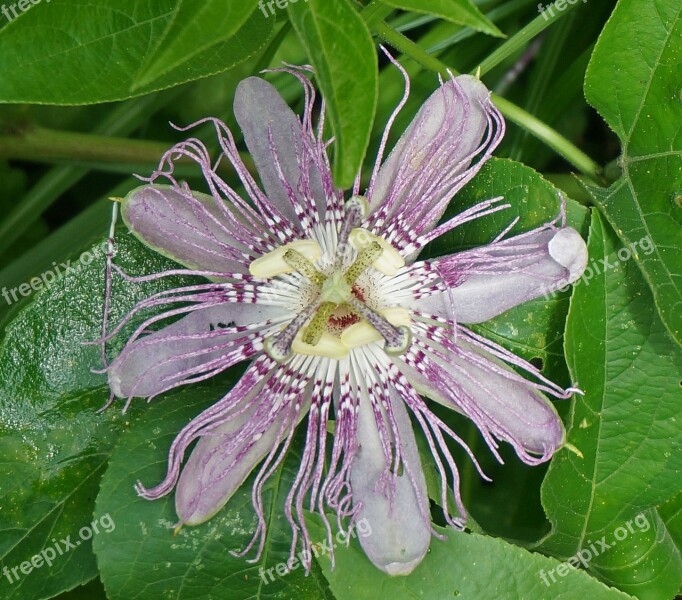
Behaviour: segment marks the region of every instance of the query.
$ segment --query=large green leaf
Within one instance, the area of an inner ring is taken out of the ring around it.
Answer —
[[[316,71],[316,78],[328,108],[332,128],[335,138],[333,171],[336,185],[349,188],[360,168],[367,149],[377,104],[378,90],[378,72],[377,59],[371,35],[364,22],[349,0],[312,0],[288,4],[290,17]]]
[[[385,4],[399,8],[434,15],[458,24],[468,26],[482,32],[497,36],[503,36],[502,32],[488,19],[483,15],[473,2],[469,0],[381,0]]]
[[[136,415],[136,409],[123,416],[116,408],[97,414],[108,398],[105,377],[90,372],[101,365],[98,348],[82,344],[99,336],[101,325],[104,283],[103,246],[99,246],[67,264],[56,263],[44,276],[50,288],[36,293],[34,301],[20,311],[6,329],[0,352],[0,483],[0,555],[3,566],[13,569],[69,536],[78,547],[56,557],[52,564],[33,568],[30,574],[17,571],[18,578],[0,577],[0,597],[7,599],[47,598],[95,578],[97,571],[90,541],[79,539],[81,529],[91,523],[96,493],[108,456],[120,433]],[[126,237],[119,243],[119,260],[132,272],[148,269],[160,270],[169,264]],[[153,285],[127,287],[125,293],[118,294],[112,307],[113,319],[118,318],[139,298],[155,289]]]
[[[460,600],[479,600],[486,598],[537,600],[548,598],[567,600],[582,600],[586,597],[597,600],[625,599],[631,597],[608,587],[582,572],[549,558],[532,553],[498,539],[475,534],[460,533],[438,528],[438,532],[447,536],[446,541],[432,540],[429,554],[413,573],[406,577],[391,577],[377,570],[364,556],[357,540],[353,540],[348,550],[336,553],[336,567],[332,570],[328,559],[323,557],[320,561],[333,593],[340,600],[373,600],[377,598],[390,598],[394,600],[442,600],[446,598],[456,598]],[[320,537],[324,532],[317,520],[312,528]],[[553,583],[550,573],[559,568],[563,576],[556,575]]]
[[[69,0],[53,0],[30,8],[0,30],[0,102],[26,102],[60,104],[81,104],[119,100],[180,84],[226,70],[253,55],[267,42],[273,30],[274,20],[257,11],[247,20],[254,7],[253,1],[236,3],[163,0],[152,2],[140,2],[133,0],[102,0],[92,3]]]
[[[138,76],[139,80],[134,87],[142,87],[149,85],[174,69],[191,62],[204,51],[231,38],[245,23],[257,7],[259,0],[242,0],[238,2],[225,2],[225,0],[179,0],[176,4],[172,19],[163,35],[158,41],[154,53],[148,60],[148,64]]]
[[[587,99],[600,113],[621,139],[622,151],[620,162],[623,172],[622,177],[606,191],[594,190],[594,198],[626,246],[647,239],[654,243],[654,251],[647,254],[638,251],[635,258],[653,292],[655,303],[668,330],[678,342],[682,343],[682,187],[682,104],[680,94],[680,80],[682,37],[681,5],[679,0],[620,0],[597,44],[586,75],[585,90]]]
[[[257,523],[250,499],[253,476],[239,489],[225,507],[210,521],[198,527],[184,527],[174,536],[174,525],[177,521],[173,495],[154,501],[147,501],[135,495],[134,484],[139,479],[146,485],[154,485],[165,476],[167,452],[174,437],[183,426],[228,390],[234,382],[234,377],[227,376],[202,385],[194,385],[162,398],[122,437],[112,456],[97,499],[97,514],[109,513],[117,527],[111,534],[96,538],[95,546],[102,577],[109,599],[144,600],[171,597],[177,600],[246,599],[280,599],[297,598],[313,600],[334,599],[318,565],[314,563],[310,576],[305,577],[300,566],[283,575],[291,544],[291,529],[284,515],[283,504],[297,471],[300,455],[293,447],[283,466],[276,471],[264,489],[264,509],[269,532],[261,560],[255,564],[231,555],[229,551],[240,551],[248,542]]]
[[[590,234],[589,284],[577,286],[574,291],[566,332],[566,355],[573,378],[586,393],[573,401],[568,440],[578,451],[566,449],[555,456],[543,487],[543,502],[554,528],[542,548],[562,558],[595,548],[589,567],[623,589],[630,590],[642,598],[671,598],[682,582],[682,561],[663,524],[651,509],[679,492],[682,465],[680,383],[682,376],[682,353],[667,333],[657,313],[639,270],[613,232],[603,226],[598,213],[594,213]],[[633,526],[638,514],[646,510],[641,526]],[[608,549],[592,543],[602,539],[612,547]]]

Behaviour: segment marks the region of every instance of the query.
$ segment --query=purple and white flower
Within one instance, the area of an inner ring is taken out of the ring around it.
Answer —
[[[141,323],[108,369],[109,386],[116,398],[153,397],[183,385],[205,380],[244,360],[252,361],[242,378],[225,396],[189,423],[171,445],[166,478],[151,490],[138,483],[138,493],[152,500],[174,491],[180,523],[196,526],[215,515],[255,468],[252,497],[259,525],[243,554],[256,547],[256,560],[262,551],[266,532],[262,488],[284,459],[298,424],[307,429],[299,468],[283,508],[292,529],[292,555],[300,542],[309,555],[311,540],[305,521],[305,509],[319,512],[331,537],[328,513],[335,513],[340,528],[366,518],[373,534],[360,540],[367,556],[379,568],[392,575],[407,574],[425,557],[433,534],[425,478],[412,424],[420,426],[442,480],[440,504],[450,525],[461,530],[467,516],[459,495],[459,473],[446,443],[448,437],[465,448],[478,469],[477,461],[457,434],[431,410],[424,396],[471,418],[496,457],[499,440],[511,443],[521,460],[531,465],[547,461],[564,443],[563,424],[545,394],[564,399],[572,394],[546,379],[536,368],[468,328],[578,279],[586,266],[586,246],[578,233],[558,220],[516,237],[506,237],[508,228],[486,246],[421,262],[416,257],[427,244],[455,227],[509,207],[499,198],[485,201],[441,223],[449,201],[479,170],[503,137],[504,122],[481,81],[467,75],[447,79],[424,104],[385,161],[383,157],[391,125],[410,93],[407,77],[405,96],[388,123],[366,192],[360,196],[360,175],[347,195],[333,185],[324,132],[324,102],[316,126],[313,122],[314,91],[305,68],[286,67],[304,86],[306,101],[302,118],[296,117],[272,85],[254,76],[239,83],[233,109],[258,172],[257,181],[242,162],[232,132],[217,118],[201,121],[214,125],[222,152],[216,164],[201,141],[191,138],[170,149],[147,184],[132,191],[122,203],[122,217],[132,233],[150,247],[187,267],[132,280],[138,281],[183,274],[203,277],[194,285],[168,290],[141,301],[107,339],[144,308],[162,311]],[[201,167],[209,193],[193,191],[173,177],[173,162],[187,156]],[[229,160],[244,188],[239,193],[217,174],[219,162]],[[454,497],[458,514],[448,514],[448,494]],[[150,334],[150,325],[173,321]],[[188,446],[198,442],[183,466]]]

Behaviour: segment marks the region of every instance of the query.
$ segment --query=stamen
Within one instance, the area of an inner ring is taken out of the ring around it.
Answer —
[[[316,345],[312,346],[304,342],[300,334],[296,336],[292,348],[295,353],[310,356],[319,356],[329,358],[336,360],[340,360],[349,355],[349,349],[344,346],[339,338],[324,331]]]
[[[384,338],[385,342],[384,351],[390,355],[400,355],[407,351],[410,347],[412,335],[410,327],[405,325],[395,326],[389,322],[386,318],[372,309],[364,303],[356,299],[352,299],[349,303],[354,310],[359,314]]]
[[[264,279],[271,278],[277,275],[294,272],[296,269],[291,266],[284,258],[287,252],[291,250],[302,256],[309,263],[316,261],[322,256],[322,249],[316,241],[312,240],[298,240],[281,246],[270,252],[252,261],[249,266],[250,273],[255,277]]]
[[[313,346],[317,345],[326,329],[326,324],[328,319],[336,305],[332,302],[323,302],[302,336],[302,341],[306,344]]]
[[[371,246],[375,243],[379,244],[382,251],[372,263],[374,268],[383,273],[389,276],[393,276],[397,274],[398,270],[405,265],[404,259],[394,246],[383,238],[375,235],[363,228],[356,228],[351,233],[349,237],[350,242],[357,250],[361,252],[369,246]]]
[[[302,328],[312,315],[319,305],[318,303],[311,303],[300,313],[278,334],[265,340],[264,345],[264,349],[270,357],[278,362],[284,362],[291,356],[293,343]]]
[[[366,345],[381,340],[382,336],[379,332],[366,321],[362,321],[351,325],[344,329],[341,335],[341,340],[344,345],[350,349]],[[408,327],[411,325],[411,321],[409,311],[400,307],[391,307],[379,311],[381,315],[387,319],[391,324],[397,327],[403,326]]]
[[[357,279],[382,253],[381,245],[377,242],[373,241],[363,249],[355,261],[346,272],[345,276],[346,282],[350,285],[354,284]]]
[[[294,249],[287,249],[283,256],[284,262],[296,271],[308,278],[309,280],[317,285],[322,285],[327,278],[315,268],[312,262],[307,259],[303,254]]]

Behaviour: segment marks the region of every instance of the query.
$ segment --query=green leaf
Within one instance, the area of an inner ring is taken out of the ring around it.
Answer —
[[[672,537],[656,511],[653,509],[639,514],[611,530],[605,536],[607,543],[611,546],[607,552],[601,553],[601,543],[590,544],[590,552],[600,552],[594,559],[594,569],[605,582],[643,600],[659,600],[663,598],[675,598],[682,579],[682,559]],[[589,564],[590,556],[585,556]]]
[[[88,583],[63,594],[62,594],[55,598],[55,600],[107,600],[105,591],[100,580],[99,579],[95,579]]]
[[[413,573],[405,577],[391,577],[377,570],[364,555],[358,541],[352,540],[349,549],[335,553],[336,566],[332,571],[328,558],[319,559],[332,591],[338,600],[373,600],[377,598],[390,598],[394,600],[442,600],[446,598],[457,598],[461,600],[478,600],[482,598],[521,598],[525,600],[538,600],[548,598],[560,598],[564,600],[582,600],[586,597],[601,600],[613,600],[630,598],[625,594],[609,588],[582,572],[565,566],[566,575],[557,577],[553,583],[547,573],[560,567],[558,561],[532,553],[498,539],[475,534],[468,534],[437,528],[438,532],[448,536],[444,542],[433,538],[429,553]],[[324,531],[318,519],[311,519],[311,530],[321,537]]]
[[[360,168],[368,146],[377,104],[378,92],[378,63],[373,41],[366,24],[349,0],[311,0],[305,3],[289,3],[289,15],[316,71],[316,77],[328,109],[332,129],[335,137],[333,174],[337,186],[349,188]]]
[[[488,19],[483,15],[473,2],[469,0],[381,0],[383,4],[406,10],[429,14],[445,19],[454,23],[470,27],[481,32],[504,38],[503,33]]]
[[[136,87],[143,87],[150,84],[172,70],[192,61],[200,53],[231,38],[245,23],[257,7],[259,0],[243,0],[239,2],[226,2],[222,0],[180,0],[176,5],[172,19],[162,37],[158,42],[154,53],[148,60],[148,65],[139,76]]]
[[[92,522],[94,501],[109,454],[120,433],[136,415],[136,409],[124,416],[115,408],[96,414],[109,397],[105,377],[90,371],[101,366],[98,347],[82,343],[99,338],[101,327],[104,281],[104,246],[100,244],[65,265],[56,263],[39,278],[30,280],[36,287],[45,280],[49,288],[36,293],[33,302],[21,310],[6,329],[0,350],[0,488],[0,560],[16,577],[0,577],[0,597],[9,600],[48,598],[91,580],[98,573],[90,541],[80,537],[81,530]],[[133,272],[145,269],[162,270],[170,263],[154,256],[126,236],[119,245],[120,261]],[[45,550],[65,547],[60,540],[69,536],[78,547],[57,556],[50,566],[44,563],[27,573],[15,569]],[[141,295],[155,290],[155,286],[128,287],[112,304],[113,318],[120,318]],[[22,291],[33,291],[27,286],[16,291],[20,299]]]
[[[102,0],[96,4],[78,3],[67,0],[54,0],[31,8],[0,30],[0,102],[25,102],[59,104],[81,104],[122,100],[222,72],[252,56],[262,48],[272,34],[275,19],[266,19],[259,10],[245,21],[245,13],[252,2],[238,3],[228,12],[223,3],[176,2],[172,0],[153,2],[137,2],[133,0]],[[220,3],[226,16],[234,15],[236,31],[215,15]],[[207,7],[190,16],[191,9],[199,4]]]
[[[619,540],[618,528],[629,528],[641,512],[652,508],[679,493],[679,473],[682,468],[680,382],[682,378],[682,353],[669,336],[660,320],[639,270],[613,232],[603,227],[599,214],[594,212],[589,241],[590,262],[585,273],[586,282],[575,287],[566,330],[566,355],[573,378],[585,392],[585,396],[574,397],[567,440],[581,455],[566,448],[555,455],[543,487],[543,503],[555,529],[542,545],[543,549],[564,559],[591,547],[592,543],[603,538],[612,548],[596,548],[589,566],[623,589],[634,589],[640,598],[664,598],[673,596],[682,581],[682,562],[662,523],[648,512],[648,527],[636,527]]]
[[[682,551],[682,491],[676,497],[662,505],[657,509],[666,526],[666,528],[675,542],[678,550]]]
[[[283,504],[298,469],[300,454],[295,450],[304,439],[295,439],[283,466],[275,472],[264,488],[264,511],[269,531],[261,560],[256,564],[247,562],[256,552],[242,558],[231,556],[230,551],[241,551],[250,540],[257,521],[251,503],[252,476],[235,494],[224,508],[207,523],[196,527],[184,527],[174,536],[174,528],[177,521],[173,495],[154,501],[143,500],[133,491],[136,480],[152,486],[165,476],[168,449],[179,430],[209,405],[219,399],[234,383],[235,375],[227,375],[209,383],[189,386],[159,399],[121,439],[112,456],[97,499],[97,514],[109,513],[117,527],[109,535],[96,537],[95,547],[102,578],[110,600],[153,600],[169,597],[179,600],[294,598],[314,600],[334,600],[318,565],[314,563],[310,576],[305,577],[300,565],[283,576],[291,545],[291,529],[284,515]]]
[[[682,345],[682,183],[682,137],[679,132],[682,119],[682,100],[679,76],[682,35],[681,7],[679,0],[620,0],[597,44],[586,75],[585,90],[587,99],[602,115],[621,140],[622,154],[620,160],[623,176],[606,191],[593,190],[595,200],[625,245],[634,244],[646,239],[654,244],[654,251],[647,253],[637,252],[635,258],[653,292],[655,302],[668,331]]]

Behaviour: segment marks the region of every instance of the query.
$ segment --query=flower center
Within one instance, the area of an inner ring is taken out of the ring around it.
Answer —
[[[337,305],[348,302],[352,297],[352,284],[348,282],[346,276],[339,272],[334,272],[331,276],[326,279],[322,285],[321,294],[320,295],[322,302],[329,302]]]
[[[404,260],[390,243],[358,226],[366,212],[366,201],[360,197],[353,197],[346,205],[344,219],[336,240],[337,254],[331,262],[331,268],[317,267],[316,263],[324,263],[322,250],[315,240],[299,240],[285,245],[253,261],[249,268],[252,275],[261,278],[269,278],[288,273],[297,273],[307,280],[313,289],[313,300],[278,334],[265,340],[265,350],[275,360],[284,361],[294,353],[320,356],[341,360],[353,348],[384,339],[385,352],[395,355],[404,353],[410,346],[411,334],[409,313],[400,307],[375,311],[367,302],[367,293],[357,281],[373,269],[392,278],[404,264]],[[348,267],[348,256],[355,258]]]

